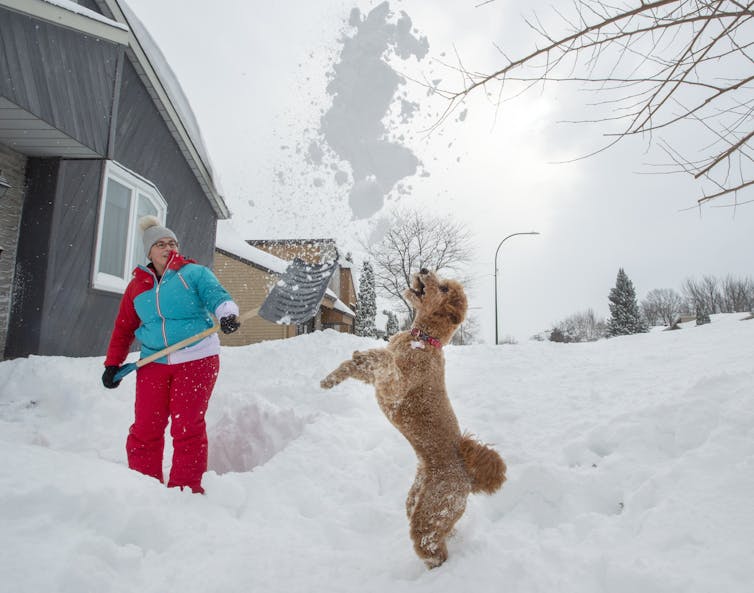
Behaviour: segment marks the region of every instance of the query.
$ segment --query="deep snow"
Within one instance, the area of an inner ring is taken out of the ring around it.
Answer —
[[[509,480],[498,495],[473,497],[449,547],[449,562],[429,572],[415,556],[408,537],[404,501],[416,464],[410,447],[380,413],[368,386],[349,381],[329,392],[320,390],[317,381],[354,349],[374,346],[376,341],[326,331],[284,341],[224,349],[221,375],[208,413],[211,470],[204,479],[206,497],[172,490],[125,468],[124,441],[132,415],[133,375],[113,392],[99,386],[102,358],[33,357],[0,363],[0,579],[2,590],[15,593],[202,592],[503,591],[533,593],[655,593],[749,592],[754,582],[754,406],[752,402],[754,321],[741,321],[742,315],[714,316],[712,325],[571,345],[531,342],[515,346],[467,346],[446,348],[448,386],[462,427],[495,444],[507,461]]]

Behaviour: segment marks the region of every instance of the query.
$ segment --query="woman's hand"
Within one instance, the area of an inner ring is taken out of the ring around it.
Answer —
[[[236,315],[228,315],[221,318],[220,321],[221,331],[225,334],[229,334],[235,332],[239,328],[241,324]]]
[[[114,382],[114,378],[120,367],[114,365],[112,366],[106,366],[105,370],[102,376],[102,383],[106,388],[111,389],[118,387],[121,382],[120,380]]]

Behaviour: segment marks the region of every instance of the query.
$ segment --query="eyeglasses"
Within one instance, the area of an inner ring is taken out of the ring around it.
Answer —
[[[171,249],[175,249],[178,247],[178,243],[172,240],[167,242],[163,241],[159,241],[153,244],[153,246],[157,247],[159,249],[163,249],[167,247]]]

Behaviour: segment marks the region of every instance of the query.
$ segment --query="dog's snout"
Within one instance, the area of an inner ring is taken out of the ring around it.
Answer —
[[[429,271],[425,268],[421,268],[419,273],[422,275],[425,275],[429,273]]]

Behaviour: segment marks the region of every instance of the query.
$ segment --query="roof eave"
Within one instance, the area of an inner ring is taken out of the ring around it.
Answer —
[[[127,51],[131,58],[137,72],[142,79],[172,135],[177,139],[180,148],[212,206],[219,219],[225,219],[230,218],[230,211],[223,198],[217,190],[211,176],[197,150],[168,94],[140,43],[129,27],[129,42]],[[128,24],[128,20],[116,0],[102,0],[117,20]]]
[[[120,45],[128,45],[131,35],[128,28],[117,23],[109,23],[104,19],[95,18],[83,12],[75,12],[61,6],[42,0],[0,0],[0,7],[79,32]]]

